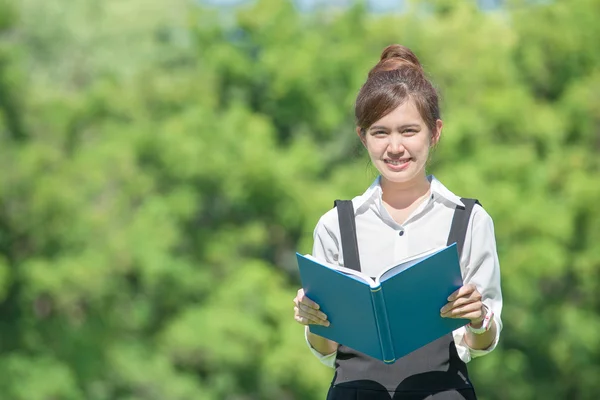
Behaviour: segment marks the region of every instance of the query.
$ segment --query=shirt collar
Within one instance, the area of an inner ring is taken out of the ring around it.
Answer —
[[[377,201],[378,199],[381,200],[382,196],[382,191],[380,182],[381,176],[378,176],[375,180],[363,194],[354,198],[353,201],[353,205],[355,212],[355,216],[365,211],[364,210],[369,208],[370,204]]]
[[[456,205],[463,207],[465,206],[462,201],[460,197],[456,195],[448,189],[438,180],[431,174],[428,178],[431,184],[431,191],[434,197],[434,198],[439,197],[448,201]]]
[[[353,203],[355,215],[362,213],[368,207],[375,202],[376,204],[381,202],[382,192],[380,181],[382,176],[378,176],[375,180],[363,194],[354,198]],[[440,199],[448,201],[459,206],[464,207],[464,205],[459,197],[453,193],[448,189],[438,180],[432,174],[427,177],[431,185],[431,192],[434,199]]]

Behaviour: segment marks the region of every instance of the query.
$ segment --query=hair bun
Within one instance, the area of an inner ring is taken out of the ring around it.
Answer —
[[[379,63],[374,67],[369,75],[370,75],[376,72],[396,70],[404,66],[412,67],[422,71],[424,71],[416,55],[408,48],[399,44],[393,44],[386,47],[382,52]]]
[[[380,61],[384,61],[390,59],[396,59],[411,63],[417,67],[421,68],[421,64],[415,54],[408,48],[399,44],[394,44],[389,46],[384,49],[381,55]]]

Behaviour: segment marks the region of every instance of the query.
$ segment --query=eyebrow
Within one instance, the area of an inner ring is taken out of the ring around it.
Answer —
[[[402,125],[399,127],[401,131],[402,130],[408,128],[420,128],[420,125],[415,123],[413,124],[408,124]],[[384,126],[371,126],[373,127],[369,128],[369,131],[376,130],[387,130],[388,128]]]

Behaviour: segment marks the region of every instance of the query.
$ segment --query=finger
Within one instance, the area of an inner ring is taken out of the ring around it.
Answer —
[[[462,297],[458,298],[455,300],[447,303],[440,311],[442,313],[448,312],[448,311],[458,307],[464,306],[464,305],[480,301],[481,297],[477,292],[473,292],[472,294],[467,297]]]
[[[475,291],[476,287],[472,284],[468,284],[463,286],[454,292],[449,296],[447,300],[449,301],[453,301],[460,297],[463,297],[469,295]]]
[[[483,314],[482,314],[479,312],[474,312],[466,314],[463,316],[459,318],[469,319],[472,322],[476,320],[480,323],[483,323]]]
[[[302,288],[298,289],[296,297],[293,300],[294,303],[297,307],[298,305],[303,297],[304,297],[304,290],[305,289]]]
[[[296,314],[294,317],[296,321],[304,325],[308,325],[310,324],[328,326],[330,325],[329,321],[319,321],[301,312]]]
[[[298,298],[300,303],[301,303],[316,310],[318,310],[320,307],[317,303],[312,300],[305,295],[302,295],[304,296]]]
[[[324,319],[319,316],[309,313],[301,309],[295,308],[295,315],[296,315],[309,321],[308,323],[313,324],[327,326],[331,325],[330,324],[329,320]]]
[[[447,300],[449,301],[453,301],[457,299],[458,298],[466,296],[470,294],[475,290],[475,286],[471,284],[468,284],[461,287],[454,292],[449,296]]]
[[[301,303],[299,308],[307,314],[319,320],[323,320],[323,321],[327,320],[327,316],[322,312],[308,306],[302,303]]]
[[[460,307],[458,307],[441,314],[442,317],[449,318],[462,318],[475,319],[480,317],[482,312],[482,302],[473,302],[475,303],[470,303]]]
[[[314,322],[310,320],[311,319],[299,315],[295,315],[295,320],[301,324],[304,325],[314,324]]]
[[[311,321],[311,323],[322,325],[329,326],[329,321],[327,321],[326,315],[320,312],[316,311],[317,314],[314,313],[314,310],[307,307],[301,304],[300,307],[294,307],[294,311],[295,315],[304,318]]]

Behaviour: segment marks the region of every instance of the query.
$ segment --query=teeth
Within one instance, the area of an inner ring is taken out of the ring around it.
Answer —
[[[388,160],[385,162],[394,165],[399,165],[404,163],[410,160],[408,159],[405,159],[401,160]]]

